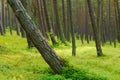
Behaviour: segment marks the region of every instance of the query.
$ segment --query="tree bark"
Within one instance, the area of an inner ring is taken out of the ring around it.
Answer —
[[[4,1],[6,0],[2,0],[1,4],[2,2],[2,20],[3,32],[5,35],[5,28],[6,30],[5,23],[5,4],[4,6],[5,2]]]
[[[119,0],[114,0],[115,4],[116,4],[116,8],[118,15],[118,21],[117,26],[118,24],[117,29],[117,37],[119,44],[120,42],[120,9],[119,4]]]
[[[26,33],[27,42],[28,44],[28,48],[30,48],[34,47],[34,46],[31,40],[30,41],[30,37],[29,34]],[[21,2],[25,9],[27,9],[27,4],[28,6],[27,0],[21,0]],[[21,24],[21,26],[22,26],[22,25]]]
[[[64,64],[63,65],[63,60],[58,56],[57,56],[55,51],[49,46],[45,39],[41,34],[40,30],[38,29],[37,28],[35,24],[25,10],[22,5],[20,1],[18,0],[7,0],[10,5],[12,8],[14,12],[20,23],[26,32],[26,33],[30,35],[30,38],[34,45],[38,50],[41,54],[42,56],[48,64],[53,70],[54,72],[59,74],[62,73],[62,68]]]
[[[94,37],[96,46],[97,54],[99,56],[103,56],[103,54],[100,43],[99,35],[98,30],[98,25],[97,27],[96,22],[93,9],[92,7],[92,3],[91,0],[87,0],[89,11],[90,16],[91,20],[91,22],[93,30]]]
[[[69,33],[67,33],[66,20],[65,7],[65,0],[62,0],[62,9],[63,21],[64,33],[66,40],[67,38],[67,34]]]
[[[70,24],[71,31],[72,43],[72,55],[75,56],[76,54],[76,48],[75,37],[73,25],[72,14],[72,9],[71,0],[67,0],[68,5],[69,9],[68,12],[70,13],[68,14],[69,16],[68,15],[69,18],[70,23],[69,21]]]
[[[59,18],[58,5],[58,0],[52,0],[53,2],[53,9],[55,17],[55,20],[56,26],[58,29],[58,36],[63,44],[64,42],[65,44],[65,39],[62,26],[61,27]]]
[[[53,45],[57,44],[57,42],[53,33],[53,30],[50,24],[49,19],[48,13],[47,9],[46,0],[43,0],[43,4],[45,17],[46,21],[46,25],[48,29],[48,32],[49,34]]]

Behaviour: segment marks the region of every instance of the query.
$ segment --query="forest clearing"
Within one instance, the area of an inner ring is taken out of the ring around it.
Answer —
[[[0,43],[2,47],[0,47],[0,79],[3,80],[72,80],[70,77],[67,79],[62,78],[65,76],[56,75],[49,73],[50,69],[49,66],[48,66],[40,55],[38,51],[34,48],[30,49],[27,48],[27,43],[26,39],[24,39],[15,35],[6,34],[5,36],[0,36]],[[106,44],[103,48],[105,55],[106,56],[101,57],[97,57],[95,53],[96,53],[94,43],[95,42],[91,41],[90,44],[84,43],[86,44],[81,44],[81,40],[77,41],[77,56],[75,57],[71,56],[71,45],[67,46],[62,45],[58,46],[53,46],[53,47],[58,54],[59,55],[68,60],[70,64],[74,66],[74,67],[84,71],[90,72],[92,77],[100,78],[102,75],[103,79],[96,79],[99,80],[106,80],[105,77],[109,78],[107,79],[110,80],[119,80],[120,78],[120,56],[120,44],[118,44],[117,48],[113,48],[115,47],[109,45],[109,43]],[[80,76],[80,74],[77,75]],[[84,78],[83,80],[85,80]]]
[[[0,80],[120,80],[120,0],[0,0]]]

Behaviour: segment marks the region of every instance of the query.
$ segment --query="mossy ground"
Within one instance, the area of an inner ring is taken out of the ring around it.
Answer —
[[[8,32],[6,35],[2,36],[0,36],[0,80],[34,80],[43,79],[45,80],[44,77],[49,76],[49,79],[47,80],[61,80],[65,79],[64,77],[57,75],[53,75],[47,72],[47,70],[49,67],[45,62],[39,53],[35,48],[29,49],[28,50],[26,39],[24,39],[20,37],[15,35],[15,31],[14,34],[11,36]],[[77,40],[77,55],[74,57],[71,56],[71,45],[69,42],[67,47],[62,44],[59,46],[51,46],[54,48],[58,55],[68,60],[70,65],[72,65],[76,68],[90,72],[93,77],[100,76],[107,77],[108,79],[109,80],[120,80],[120,45],[118,42],[117,44],[117,48],[113,48],[115,47],[109,45],[109,43],[106,43],[106,45],[102,47],[103,51],[103,52],[105,56],[101,57],[97,57],[95,46],[93,41],[90,42],[90,44],[87,44],[86,42],[83,44],[82,45],[80,40]],[[73,79],[68,79],[71,80]],[[97,75],[94,75],[95,74]]]

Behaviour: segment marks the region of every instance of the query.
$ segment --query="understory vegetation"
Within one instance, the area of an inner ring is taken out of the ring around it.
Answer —
[[[115,49],[114,47],[109,45],[109,43],[106,43],[106,45],[102,47],[103,50],[105,54],[103,57],[97,57],[96,54],[96,50],[94,46],[94,41],[91,41],[88,45],[85,41],[82,45],[80,40],[77,40],[77,53],[76,57],[73,57],[71,54],[71,44],[67,43],[67,46],[63,44],[55,46],[52,46],[57,53],[66,60],[68,61],[67,63],[71,66],[63,68],[63,74],[59,75],[58,74],[54,74],[47,64],[45,62],[38,52],[37,49],[34,48],[28,49],[26,39],[24,39],[14,34],[11,37],[11,35],[7,33],[6,35],[2,36],[0,36],[0,80],[120,80],[120,48],[120,44],[118,43],[117,42],[117,46]]]

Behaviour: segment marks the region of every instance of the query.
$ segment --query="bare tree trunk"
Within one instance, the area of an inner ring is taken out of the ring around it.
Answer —
[[[1,6],[2,4],[2,17],[1,15],[2,21],[2,25],[1,23],[2,27],[2,33],[5,34],[5,24],[4,20],[5,22],[4,17],[4,11],[5,13],[4,6],[5,6],[4,3],[5,5],[4,0],[2,0],[1,4],[2,2]]]
[[[40,30],[38,29],[37,28],[35,24],[25,10],[22,5],[20,1],[18,0],[7,0],[10,5],[12,8],[14,12],[20,23],[26,32],[26,33],[30,35],[30,38],[34,45],[38,50],[42,56],[48,64],[53,70],[54,72],[59,74],[62,73],[62,69],[64,64],[63,65],[63,60],[58,56],[57,56],[55,51],[49,46],[45,39],[41,34]]]
[[[48,31],[46,23],[44,11],[43,2],[44,1],[40,0],[41,13],[42,22],[43,26],[42,25],[44,32],[45,30],[45,38],[49,39],[47,32]]]
[[[16,17],[15,18],[16,28],[16,32],[19,37],[20,35],[20,29],[18,21]]]
[[[120,9],[119,4],[119,0],[114,0],[115,2],[118,15],[118,21],[117,26],[118,24],[117,31],[117,37],[119,44],[120,42]]]
[[[45,38],[46,36],[46,31],[45,31],[43,22],[42,15],[41,5],[41,1],[39,0],[37,0],[37,4],[38,12],[37,18],[38,16],[38,22],[39,28],[42,33]]]
[[[72,43],[72,55],[75,56],[76,54],[76,48],[75,37],[73,25],[72,12],[72,7],[71,0],[67,0],[67,1],[69,8],[69,18],[71,30]]]
[[[100,43],[101,45],[101,9],[102,11],[101,6],[101,0],[96,1],[98,2],[98,7],[97,16],[97,20],[98,32]]]
[[[58,30],[59,33],[57,34],[60,36],[58,36],[63,44],[64,42],[65,44],[65,39],[62,26],[61,27],[59,18],[58,5],[58,0],[52,0],[53,2],[53,9],[55,17],[56,28],[57,26]]]
[[[67,29],[66,27],[67,31],[67,33],[66,37],[67,35],[66,40],[70,42],[70,23],[69,19],[70,21],[69,16],[69,5],[67,0],[67,27],[66,25]]]
[[[1,35],[4,35],[4,32],[2,23],[1,16],[3,15],[0,15],[0,31]]]
[[[88,11],[87,0],[85,0],[85,37],[88,44],[89,44],[89,32],[88,19]]]
[[[68,33],[67,32],[66,21],[65,8],[65,0],[62,0],[62,9],[63,21],[63,25],[65,38],[67,39],[67,35]]]
[[[34,47],[34,46],[31,40],[30,39],[30,35],[26,33],[27,42],[28,44],[28,48],[30,48]],[[21,0],[21,2],[26,10],[27,10],[27,4],[28,6],[27,0]],[[22,25],[21,24],[21,26],[22,26]]]
[[[50,24],[49,19],[47,8],[46,1],[44,0],[43,1],[44,12],[46,20],[46,25],[48,29],[48,32],[49,34],[53,45],[57,44],[57,42],[53,33],[53,30]]]
[[[4,35],[3,25],[2,22],[3,24],[2,19],[2,11],[0,11],[0,31],[1,35]],[[2,8],[2,2],[0,7]]]
[[[89,11],[89,15],[90,13],[91,20],[93,31],[95,41],[97,52],[98,57],[99,56],[103,56],[103,55],[100,43],[99,35],[98,30],[98,25],[97,27],[96,22],[93,9],[92,7],[92,3],[91,0],[87,0]]]
[[[117,30],[116,30],[118,26],[118,20],[117,13],[117,9],[115,0],[113,0],[114,10],[115,20],[114,33],[114,37],[113,35],[114,39],[114,46],[116,49],[116,42],[117,34]]]

